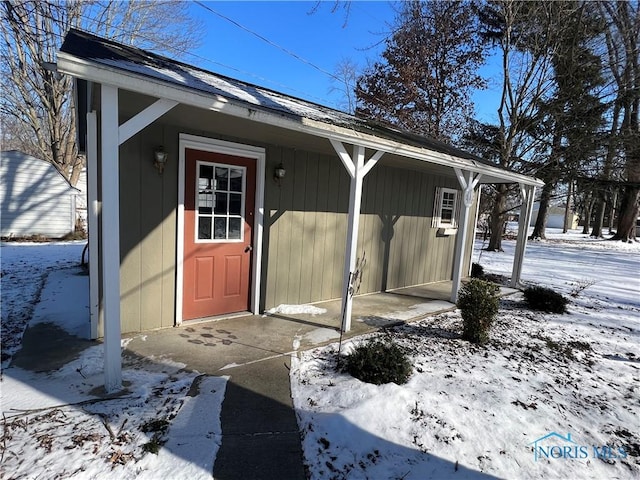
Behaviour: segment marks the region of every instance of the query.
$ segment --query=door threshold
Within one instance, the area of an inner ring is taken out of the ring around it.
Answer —
[[[180,326],[193,325],[210,322],[215,322],[221,320],[231,319],[244,317],[253,315],[253,313],[249,311],[241,311],[227,314],[223,314],[215,316],[205,317],[196,319],[184,320]]]

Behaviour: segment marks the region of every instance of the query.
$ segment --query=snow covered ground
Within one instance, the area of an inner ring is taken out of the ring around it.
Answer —
[[[76,359],[57,370],[45,373],[35,373],[7,366],[18,349],[27,323],[52,322],[69,333],[76,334],[88,327],[88,279],[79,266],[83,242],[57,242],[48,244],[22,243],[3,243],[0,249],[2,264],[2,336],[3,368],[0,386],[0,401],[3,418],[0,442],[0,468],[4,479],[151,479],[210,478],[221,437],[220,411],[226,385],[226,377],[204,377],[167,358],[138,359],[124,356],[123,378],[126,389],[121,397],[110,398],[101,393],[103,349],[101,345],[90,346]]]
[[[302,353],[292,361],[291,382],[311,478],[385,479],[400,478],[638,478],[640,474],[640,277],[640,244],[622,244],[588,239],[578,234],[549,234],[549,241],[529,243],[523,274],[524,281],[555,287],[571,298],[568,315],[550,315],[531,312],[523,306],[520,294],[503,299],[490,344],[479,348],[460,339],[461,321],[458,313],[448,313],[387,332],[410,352],[415,371],[407,385],[371,386],[335,371],[336,344]],[[102,349],[99,345],[86,349],[80,357],[56,371],[37,374],[12,367],[3,369],[0,396],[3,418],[0,458],[3,479],[63,478],[151,479],[210,478],[220,438],[219,414],[226,378],[200,377],[167,358],[137,359],[125,357],[123,375],[128,389],[122,397],[110,399],[100,394]],[[78,332],[83,320],[61,311],[60,305],[79,304],[78,313],[86,318],[86,305],[77,302],[78,291],[61,292],[56,285],[87,280],[78,274],[82,242],[48,244],[2,244],[2,338],[3,368],[17,349],[28,319],[35,323],[51,318],[70,332]],[[478,241],[475,256],[488,272],[510,276],[514,242],[504,241],[505,252],[480,252]],[[166,441],[157,455],[144,451]],[[199,384],[199,395],[189,395],[194,381]],[[347,343],[346,348],[366,339],[359,338]]]
[[[12,355],[19,349],[22,335],[37,303],[46,278],[50,272],[76,266],[80,263],[85,240],[71,242],[41,243],[3,243],[0,250],[1,280],[1,298],[2,302],[1,315],[2,339],[2,369],[7,366]]]
[[[548,240],[529,243],[523,271],[523,281],[553,288],[570,298],[569,314],[559,315],[528,311],[520,293],[504,299],[488,345],[479,348],[461,339],[461,319],[458,312],[447,313],[390,330],[386,334],[408,350],[415,369],[407,385],[370,385],[336,371],[336,344],[302,353],[292,359],[292,391],[302,433],[305,458],[312,479],[353,479],[496,478],[525,479],[529,478],[622,479],[640,478],[640,245],[589,239],[574,231],[565,235],[548,229]],[[475,258],[488,272],[510,276],[515,241],[503,241],[504,252],[480,252],[481,242],[476,243]],[[367,338],[357,338],[342,346],[345,351]]]

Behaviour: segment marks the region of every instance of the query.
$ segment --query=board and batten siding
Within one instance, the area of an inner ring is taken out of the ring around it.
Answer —
[[[266,149],[265,208],[260,306],[262,310],[282,304],[300,304],[340,298],[346,239],[349,178],[337,155],[328,155],[289,148],[263,145]],[[178,139],[180,132],[220,139],[211,132],[155,123],[120,146],[121,315],[123,333],[174,326],[175,310],[175,262],[177,207]],[[457,179],[377,164],[365,178],[359,232],[358,256],[366,259],[360,293],[370,293],[451,279],[455,236],[438,237],[431,224],[436,186],[458,188]],[[169,163],[161,176],[152,166],[152,151],[161,144],[169,154]],[[273,179],[273,171],[281,161],[288,172],[280,182]],[[221,139],[247,144],[256,144],[246,139],[225,137]]]
[[[176,238],[177,162],[178,157],[177,133],[157,123],[146,128],[142,133],[131,138],[120,147],[120,190],[121,320],[123,333],[141,331],[174,326],[175,320],[175,260]],[[159,145],[164,145],[170,157],[170,162],[162,175],[153,167],[152,157],[154,149]]]
[[[76,197],[80,192],[71,186],[52,164],[18,151],[6,151],[0,153],[0,237],[39,235],[54,238],[62,237],[74,230],[76,215],[75,205]]]
[[[346,239],[349,177],[337,157],[284,148],[267,148],[267,172],[271,172],[281,161],[287,171],[286,177],[279,182],[268,179],[265,200],[265,244],[263,266],[263,308],[267,309],[282,304],[300,304],[340,298]],[[456,235],[440,236],[431,225],[436,187],[459,188],[456,178],[433,175],[429,173],[403,169],[377,164],[364,179],[357,256],[365,259],[359,294],[378,292],[451,279]]]

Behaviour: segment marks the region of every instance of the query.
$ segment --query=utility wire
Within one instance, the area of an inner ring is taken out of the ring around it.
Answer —
[[[273,85],[279,88],[285,89],[302,97],[310,99],[320,104],[326,101],[326,98],[321,98],[279,82],[255,74],[255,73],[239,69],[235,67],[202,56],[189,51],[172,46],[158,40],[158,39],[145,36],[138,33],[137,36],[142,39],[155,44],[164,48],[168,51],[173,51],[219,67],[225,68],[238,73],[255,79],[258,81]],[[127,29],[120,25],[112,25],[110,28],[125,34],[131,33]],[[51,31],[50,34],[62,41],[65,39],[65,35],[57,31]],[[95,22],[96,19],[85,14],[79,14],[78,17],[89,22]],[[55,18],[43,12],[42,16],[56,22]],[[78,25],[73,27],[79,30],[85,31],[90,34],[94,34]],[[313,67],[323,71],[319,67]],[[305,61],[305,63],[312,64]]]
[[[217,16],[231,23],[242,30],[256,37],[271,46],[278,49],[299,61],[306,64],[331,78],[340,82],[344,82],[344,79],[339,78],[334,74],[318,66],[286,48],[281,46],[258,33],[248,28],[234,20],[222,14],[201,2],[197,0],[194,3]]]

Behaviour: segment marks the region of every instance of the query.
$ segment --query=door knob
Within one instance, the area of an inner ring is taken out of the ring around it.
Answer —
[[[253,249],[251,245],[247,245],[245,248],[244,252],[246,253],[252,251],[252,249]]]

